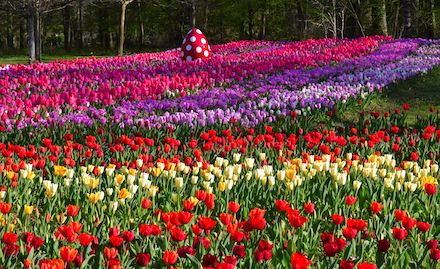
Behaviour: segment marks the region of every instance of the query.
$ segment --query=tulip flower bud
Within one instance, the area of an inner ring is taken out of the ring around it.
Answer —
[[[226,185],[224,181],[220,181],[218,184],[219,191],[224,192],[226,187]]]
[[[263,161],[266,157],[266,153],[260,153],[259,156],[260,161]]]
[[[51,214],[49,213],[47,213],[45,218],[45,222],[48,223],[49,223],[51,218]]]
[[[134,178],[136,177],[132,175],[128,175],[127,178],[127,183],[129,186],[133,184],[134,183],[136,178]]]
[[[221,167],[223,163],[223,161],[224,159],[220,157],[217,157],[214,164],[215,167]]]
[[[254,161],[256,161],[252,158],[246,158],[245,160],[245,164],[246,168],[250,169],[253,168],[254,164]]]
[[[357,181],[353,181],[353,187],[355,190],[359,189],[362,183],[361,182],[356,180]]]
[[[286,176],[286,171],[284,170],[278,170],[276,174],[278,180],[280,181],[284,181],[284,180]]]
[[[183,172],[184,174],[188,174],[190,172],[191,168],[188,166],[184,166]]]
[[[271,187],[275,185],[275,177],[273,176],[268,176],[269,187],[270,185]]]
[[[431,174],[436,174],[438,172],[438,168],[439,168],[438,164],[432,164],[430,168],[431,172]]]
[[[198,180],[198,177],[196,176],[192,176],[191,178],[191,182],[194,186],[197,182]]]
[[[399,191],[401,190],[401,183],[400,182],[396,182],[396,190]]]
[[[173,192],[172,197],[173,202],[177,202],[178,198],[178,196],[175,192],[174,194]]]
[[[113,174],[115,170],[115,168],[110,168],[108,167],[105,169],[107,177],[111,177]]]
[[[193,175],[197,175],[199,172],[200,168],[198,167],[194,167],[192,171],[193,171]]]
[[[234,181],[232,180],[227,180],[225,181],[226,185],[226,189],[228,190],[231,190],[234,185]]]
[[[137,167],[142,167],[143,163],[143,159],[137,159],[136,163]]]
[[[204,189],[206,189],[207,190],[210,186],[210,182],[208,181],[204,181],[203,183]]]
[[[157,191],[158,190],[154,187],[150,187],[149,190],[149,195],[150,197],[154,197],[156,195]]]
[[[234,164],[234,168],[233,171],[234,175],[240,175],[242,170],[242,166],[240,164],[236,164],[235,166]]]
[[[247,172],[245,176],[246,180],[248,180],[249,181],[252,177],[252,172],[250,171],[248,172]]]
[[[136,193],[139,187],[139,186],[132,184],[134,185],[130,185],[129,188],[129,192],[133,195]]]
[[[292,191],[294,188],[294,183],[292,182],[287,182],[286,184],[288,188],[289,191]]]
[[[100,223],[100,220],[99,215],[93,222],[94,227],[98,227]]]
[[[233,157],[234,162],[239,162],[241,157],[241,154],[237,153],[235,153],[234,152]]]
[[[92,165],[88,165],[87,168],[88,173],[92,173],[94,169],[94,166]]]
[[[181,177],[177,177],[175,180],[175,184],[177,188],[182,188],[183,186],[183,178]]]

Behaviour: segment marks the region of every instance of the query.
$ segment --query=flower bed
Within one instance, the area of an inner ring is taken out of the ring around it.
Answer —
[[[315,59],[324,66],[301,68],[295,66],[283,71],[278,66],[260,77],[230,79],[221,87],[203,89],[185,97],[141,101],[121,100],[107,109],[102,102],[90,102],[90,107],[63,105],[40,107],[35,112],[48,115],[37,118],[24,110],[3,120],[0,148],[0,199],[2,251],[0,257],[1,268],[142,268],[335,268],[406,268],[422,266],[434,268],[440,256],[436,240],[440,231],[437,193],[440,131],[438,114],[432,108],[430,117],[420,121],[414,129],[405,124],[407,104],[393,112],[361,114],[356,126],[336,129],[326,124],[335,110],[354,106],[395,82],[428,72],[439,63],[438,45],[422,40],[387,41],[374,51],[369,51],[385,39],[376,37],[354,40],[324,40],[293,43],[241,42],[213,47],[219,57],[239,62],[252,58],[256,66],[264,66],[284,53],[298,54],[302,57],[314,53],[323,54]],[[143,66],[142,58],[157,63],[150,70],[162,70],[165,55],[171,59],[176,52],[97,60],[103,70],[129,73],[127,66]],[[365,50],[362,55],[339,53],[328,59],[322,55],[360,43]],[[27,67],[12,66],[3,72],[22,76],[15,83],[21,84]],[[46,72],[55,67],[68,72],[60,62],[41,66],[39,72]],[[35,96],[43,96],[50,90],[35,82]],[[30,100],[17,89],[8,96],[16,100]],[[64,66],[91,64],[95,61],[77,60]],[[191,113],[191,99],[199,109]],[[229,97],[227,104],[215,101]],[[152,106],[162,104],[162,112]],[[150,119],[152,113],[156,113],[156,122]],[[193,120],[181,119],[193,114]],[[187,71],[196,66],[188,63]],[[159,123],[169,128],[157,128]]]

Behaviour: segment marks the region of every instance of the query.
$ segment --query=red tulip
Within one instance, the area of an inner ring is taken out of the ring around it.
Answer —
[[[380,239],[378,242],[378,251],[385,252],[387,252],[389,250],[390,246],[390,241],[389,241],[385,239]]]
[[[72,216],[76,216],[79,210],[79,207],[74,205],[69,204],[67,208],[67,213],[68,215],[74,217]]]
[[[233,219],[233,216],[229,214],[225,213],[221,213],[220,215],[220,219],[221,221],[224,225],[228,225]]]
[[[333,223],[336,225],[337,225],[341,224],[344,220],[344,217],[340,215],[334,214],[332,216]]]
[[[438,249],[434,249],[434,248],[430,250],[430,257],[431,259],[436,261],[440,259],[440,250]]]
[[[342,260],[340,264],[339,269],[353,269],[354,267],[354,263],[350,261],[344,260]]]
[[[305,217],[301,216],[289,215],[288,218],[291,225],[296,228],[301,227],[308,219]]]
[[[348,205],[352,205],[356,202],[357,198],[352,196],[347,196],[346,199],[346,204]]]
[[[215,221],[210,218],[205,217],[201,216],[198,223],[199,227],[205,230],[211,230],[217,223],[217,221]]]
[[[326,256],[332,257],[336,255],[338,248],[338,246],[334,243],[329,243],[324,245],[324,252]]]
[[[240,204],[238,203],[236,203],[232,201],[230,203],[229,201],[228,210],[232,213],[236,213],[238,212],[240,208]]]
[[[430,184],[426,183],[424,186],[425,192],[429,195],[434,195],[436,192],[436,185],[434,184]]]
[[[417,223],[418,222],[414,219],[407,216],[405,216],[404,218],[403,216],[402,223],[403,227],[408,230],[412,229]]]
[[[398,221],[402,221],[405,216],[406,216],[407,212],[403,210],[400,210],[396,209],[395,212],[395,217]]]
[[[144,198],[143,199],[141,203],[141,205],[143,209],[147,209],[151,206],[152,202],[151,200]]]
[[[240,231],[234,230],[232,230],[230,234],[231,234],[231,240],[235,242],[241,242],[245,235],[245,233]]]
[[[150,261],[151,255],[147,253],[138,253],[136,257],[136,260],[137,264],[141,267],[145,267]]]
[[[217,256],[209,254],[205,254],[202,259],[202,264],[204,267],[208,267],[213,266],[217,263]]]
[[[393,227],[393,237],[398,240],[403,240],[408,235],[408,231],[404,229],[400,228]]]
[[[3,243],[5,243],[7,245],[12,245],[17,241],[18,237],[16,234],[6,232],[6,233],[3,234]]]
[[[129,231],[124,231],[123,233],[122,231],[122,235],[123,239],[127,242],[131,242],[135,237],[135,234],[133,232]]]
[[[121,245],[123,241],[123,238],[119,236],[115,236],[113,235],[109,237],[110,242],[113,247],[119,248]]]
[[[414,152],[412,152],[411,155],[411,159],[416,162],[417,160],[418,162],[419,155],[418,157],[418,153]]]
[[[194,203],[188,200],[184,200],[183,203],[184,209],[185,211],[189,211],[193,210],[193,209],[195,205]]]
[[[304,205],[305,212],[309,213],[313,213],[315,208],[315,204],[311,203],[306,204],[305,202]]]
[[[194,249],[191,247],[187,246],[183,246],[179,248],[178,248],[177,252],[179,256],[179,257],[183,258],[187,258],[188,255],[190,255],[194,256],[195,254]]]
[[[115,259],[118,253],[117,249],[113,248],[111,248],[105,247],[104,251],[104,255],[107,260],[110,260]]]
[[[10,211],[12,207],[12,205],[8,203],[3,202],[1,203],[0,204],[0,209],[1,213],[6,214],[8,214]]]
[[[426,242],[427,248],[430,249],[436,249],[438,244],[437,240],[433,240],[433,239],[431,240]]]
[[[176,242],[180,242],[185,240],[187,236],[187,234],[183,232],[183,231],[178,228],[175,228],[171,230],[171,240]]]
[[[191,220],[193,216],[191,213],[182,211],[178,213],[178,219],[180,223],[184,225],[185,224],[189,223]]]
[[[245,257],[245,253],[244,246],[238,245],[234,245],[233,252],[233,254],[239,258],[243,258],[242,259]]]
[[[348,227],[343,229],[343,235],[346,239],[350,240],[354,238],[355,238],[356,235],[358,231],[357,229],[350,227]]]
[[[177,260],[178,258],[178,254],[174,251],[170,251],[166,250],[164,254],[163,259],[166,264],[170,265],[174,264]]]
[[[417,222],[417,227],[420,232],[427,232],[431,226],[432,225],[427,223],[421,222]]]
[[[381,204],[383,203],[380,203],[373,201],[371,205],[371,211],[374,213],[379,213],[381,210],[383,205]]]
[[[290,205],[290,204],[283,200],[276,200],[275,204],[276,208],[276,210],[282,212],[282,211],[286,211],[286,210]]]
[[[359,269],[377,269],[377,266],[376,265],[365,262],[361,264],[358,264],[357,267]]]
[[[70,262],[74,260],[78,253],[79,252],[75,249],[70,247],[61,247],[60,250],[60,254],[62,259],[66,262]]]
[[[300,253],[296,252],[292,254],[291,259],[291,263],[292,269],[306,269],[311,263],[311,261],[307,259],[307,257]]]
[[[79,235],[78,238],[79,243],[83,246],[87,246],[93,241],[94,237],[91,235],[87,233],[83,233]]]

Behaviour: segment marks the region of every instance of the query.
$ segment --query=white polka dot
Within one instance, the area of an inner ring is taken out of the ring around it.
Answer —
[[[186,39],[185,37],[182,44],[186,43]]]
[[[191,56],[187,56],[186,59],[188,61],[192,61],[192,57]]]
[[[196,37],[195,36],[191,36],[190,40],[191,42],[195,42],[196,41]]]
[[[202,44],[206,44],[206,39],[204,38],[201,39]]]
[[[181,57],[185,56],[184,55],[184,53],[185,52],[181,51]]]
[[[198,29],[195,31],[199,34],[202,34],[202,32]]]
[[[206,49],[204,52],[204,56],[207,57],[209,56],[209,53]]]
[[[192,46],[188,44],[186,47],[186,50],[189,51],[191,50]]]
[[[201,53],[202,52],[202,48],[201,47],[197,47],[196,50],[197,53]]]

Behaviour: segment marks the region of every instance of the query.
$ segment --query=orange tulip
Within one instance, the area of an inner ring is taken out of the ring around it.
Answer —
[[[170,265],[174,264],[177,260],[178,258],[178,254],[174,251],[170,251],[166,250],[164,254],[163,259],[166,264]]]

